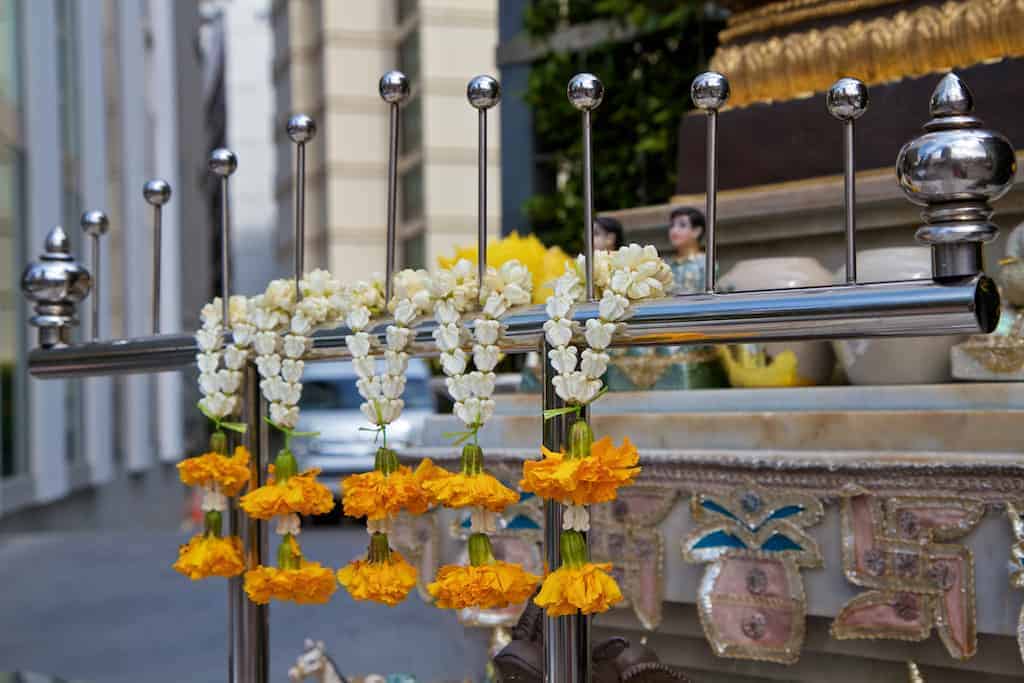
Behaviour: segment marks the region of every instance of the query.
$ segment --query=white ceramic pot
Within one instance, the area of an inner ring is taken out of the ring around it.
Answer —
[[[855,339],[834,342],[836,353],[851,383],[861,385],[928,384],[948,382],[951,378],[950,363],[950,348],[964,338],[957,336],[942,336],[895,339]],[[865,250],[858,253],[857,267],[859,283],[927,279],[931,279],[931,255],[929,246],[915,247],[899,247]],[[836,272],[836,282],[845,282],[845,266]]]
[[[807,257],[774,257],[751,259],[738,262],[718,281],[718,288],[722,291],[748,291],[826,285],[832,284],[834,276],[815,259]],[[813,384],[825,384],[831,377],[835,362],[832,346],[827,342],[782,342],[764,344],[763,348],[772,357],[786,350],[792,350],[797,356],[797,375]]]

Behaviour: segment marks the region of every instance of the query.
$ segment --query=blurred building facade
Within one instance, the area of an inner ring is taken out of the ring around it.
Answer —
[[[26,355],[37,343],[19,287],[21,271],[39,255],[46,232],[62,224],[72,241],[74,256],[94,272],[79,216],[87,209],[103,209],[110,218],[110,231],[102,241],[100,338],[141,336],[151,333],[152,218],[140,192],[147,178],[163,177],[174,191],[163,215],[161,331],[193,330],[201,302],[210,297],[213,257],[202,182],[206,154],[204,97],[184,95],[204,92],[197,37],[201,20],[197,3],[148,0],[77,2],[70,0],[0,0],[0,249],[0,371],[0,464],[0,530],[142,525],[154,517],[181,518],[180,486],[173,485],[173,465],[184,453],[184,410],[189,384],[181,374],[41,381],[27,376]],[[80,306],[76,340],[90,339],[88,299]],[[161,504],[159,496],[172,496],[173,506]]]
[[[389,69],[401,69],[410,79],[412,95],[403,108],[399,168],[399,262],[409,267],[429,267],[459,244],[473,243],[476,229],[476,112],[466,102],[465,89],[469,78],[482,73],[496,74],[495,51],[498,35],[498,2],[494,0],[392,0],[368,3],[338,3],[319,0],[280,0],[273,3],[274,79],[277,103],[275,130],[283,131],[289,115],[306,112],[317,120],[320,130],[316,141],[307,148],[306,269],[322,265],[350,279],[384,271],[385,251],[388,127],[388,108],[377,95],[378,78]],[[290,255],[294,146],[284,135],[276,136],[279,248]],[[492,235],[500,234],[499,134],[501,105],[488,114],[489,226]]]

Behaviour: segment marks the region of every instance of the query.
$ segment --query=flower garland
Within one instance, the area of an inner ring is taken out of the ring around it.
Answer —
[[[199,402],[199,408],[214,424],[215,430],[210,439],[210,450],[205,454],[185,460],[178,465],[179,477],[185,485],[201,488],[203,494],[201,507],[204,512],[204,529],[179,548],[178,560],[172,565],[175,570],[195,581],[212,576],[231,577],[242,573],[244,566],[241,540],[237,536],[223,537],[223,513],[227,508],[227,499],[238,495],[250,481],[249,452],[242,446],[237,446],[233,456],[228,457],[228,437],[225,431],[245,432],[245,425],[226,420],[237,412],[240,404],[237,395],[242,383],[242,371],[248,352],[234,344],[224,346],[224,322],[222,318],[222,299],[216,298],[201,310],[202,326],[195,336],[200,351],[196,357],[199,373],[199,387],[203,397]],[[245,324],[245,297],[232,297],[229,302],[229,323]]]
[[[276,521],[275,532],[282,538],[278,548],[276,567],[260,566],[245,573],[245,590],[253,602],[265,603],[272,599],[291,601],[303,604],[327,602],[336,589],[332,570],[306,560],[296,539],[301,531],[300,515],[325,514],[334,508],[334,499],[329,489],[315,480],[320,470],[314,469],[301,473],[290,447],[292,437],[310,435],[293,430],[298,422],[304,364],[302,358],[308,349],[309,337],[318,326],[337,322],[346,306],[340,283],[324,270],[314,270],[298,283],[303,296],[298,302],[294,280],[282,279],[272,281],[264,293],[249,300],[249,314],[252,330],[242,330],[243,342],[249,332],[256,355],[256,366],[261,376],[260,389],[269,406],[269,423],[285,435],[285,444],[270,467],[268,482],[241,498],[241,506],[252,518]]]
[[[366,330],[378,309],[379,286],[365,282],[357,283],[350,292],[351,299],[346,321],[352,333],[345,338],[358,377],[357,387],[364,400],[360,409],[381,436],[382,443],[376,454],[374,471],[346,477],[341,483],[344,511],[347,516],[366,517],[370,542],[366,559],[356,559],[337,572],[337,580],[356,600],[370,600],[393,606],[405,598],[416,582],[416,570],[398,553],[391,550],[388,537],[392,517],[402,510],[421,515],[429,507],[429,499],[421,487],[419,477],[407,466],[399,465],[397,455],[387,444],[387,426],[401,416],[409,355],[407,349],[413,338],[412,322],[431,310],[430,277],[426,271],[406,269],[396,274],[393,281],[394,295],[388,306],[394,321],[387,327],[383,374],[376,374],[376,363],[370,356],[373,340]]]
[[[609,436],[595,442],[592,430],[585,420],[578,420],[571,426],[568,452],[555,453],[542,447],[543,460],[525,462],[520,489],[566,505],[561,542],[563,566],[548,575],[535,601],[552,616],[580,612],[587,614],[604,611],[623,598],[609,571],[611,566],[589,563],[584,533],[589,530],[589,515],[586,505],[614,500],[620,487],[632,484],[639,472],[637,451],[627,438],[616,448]],[[606,351],[621,322],[629,316],[633,302],[663,296],[672,281],[671,270],[658,256],[655,247],[630,244],[611,254],[595,252],[595,285],[600,294],[597,318],[588,319],[583,333],[588,346],[580,355],[572,342],[576,324],[572,318],[573,307],[583,298],[584,286],[580,265],[569,269],[555,284],[555,291],[546,304],[549,320],[544,324],[545,336],[552,349],[547,353],[557,376],[551,380],[557,394],[568,406],[545,412],[546,419],[562,414],[577,413],[604,393],[602,379],[610,359]]]
[[[510,307],[530,303],[533,280],[528,270],[517,261],[506,262],[498,269],[488,268],[482,290],[482,315],[474,321],[472,356],[475,368],[471,373],[465,372],[469,356],[462,347],[464,334],[460,318],[475,302],[477,287],[473,263],[461,259],[449,270],[442,271],[435,279],[435,318],[438,324],[434,337],[442,354],[442,367],[447,375],[446,384],[454,403],[453,413],[465,424],[466,431],[457,434],[457,443],[473,440],[463,446],[460,473],[451,473],[424,459],[418,470],[424,488],[435,502],[450,508],[470,508],[471,532],[469,539],[470,566],[449,565],[441,567],[435,579],[427,588],[437,607],[456,609],[471,607],[499,608],[524,601],[531,595],[539,579],[518,565],[496,560],[488,534],[496,531],[498,514],[519,499],[518,494],[484,471],[482,450],[477,442],[478,431],[494,412],[495,368],[500,359],[498,343],[501,333],[500,318]]]

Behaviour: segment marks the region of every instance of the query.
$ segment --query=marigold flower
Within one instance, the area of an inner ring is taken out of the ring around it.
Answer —
[[[304,515],[315,515],[330,512],[335,504],[333,495],[327,487],[316,481],[319,470],[314,468],[303,473],[294,475],[282,482],[273,481],[243,496],[240,501],[241,506],[249,516],[258,519],[269,519],[277,515],[286,515],[292,513]]]
[[[371,538],[370,550],[367,559],[354,560],[337,572],[337,580],[355,600],[378,602],[393,607],[404,600],[417,582],[417,571],[401,554],[389,548],[386,534],[374,533]]]
[[[610,437],[605,437],[593,443],[589,456],[574,459],[563,452],[554,452],[542,447],[543,460],[525,462],[520,487],[523,491],[533,492],[542,498],[583,505],[613,501],[616,497],[618,488],[632,484],[641,470],[637,465],[639,458],[637,450],[627,437],[620,447],[615,447]]]
[[[442,566],[435,579],[427,588],[439,608],[458,609],[473,607],[485,609],[502,608],[525,601],[534,591],[540,577],[527,572],[519,565],[495,560],[489,537],[483,533],[473,533],[469,539],[470,566]]]
[[[429,505],[429,497],[420,485],[420,481],[408,466],[401,466],[389,474],[376,470],[367,473],[351,475],[342,480],[341,485],[344,514],[353,517],[366,517],[371,520],[385,519],[405,509],[412,514],[421,514],[426,511]]]
[[[328,601],[337,588],[332,570],[318,563],[302,560],[300,568],[292,569],[260,566],[245,573],[244,586],[246,593],[253,602],[265,604],[271,600],[291,601],[300,604],[322,604]]]
[[[452,473],[436,466],[427,458],[416,472],[427,467],[431,475],[423,479],[422,486],[434,501],[450,508],[480,507],[499,514],[508,506],[519,501],[519,494],[505,486],[495,477],[484,472],[473,474],[461,473]]]
[[[173,566],[175,570],[193,580],[199,580],[213,576],[224,577],[232,577],[241,574],[245,569],[241,540],[237,537],[220,537],[204,532],[189,539],[187,544],[180,546],[178,559]]]
[[[592,614],[606,611],[623,599],[622,593],[613,577],[608,574],[612,564],[597,564],[587,561],[586,543],[579,531],[564,531],[561,535],[561,545],[563,560],[563,566],[546,577],[534,602],[545,610],[548,616],[564,616],[578,613]]]
[[[205,486],[216,484],[224,495],[231,497],[236,496],[250,482],[249,451],[243,446],[237,446],[232,457],[213,451],[184,460],[177,465],[181,481],[187,486]]]

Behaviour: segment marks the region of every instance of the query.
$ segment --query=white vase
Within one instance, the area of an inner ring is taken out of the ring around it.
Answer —
[[[735,264],[718,282],[719,291],[749,291],[827,285],[832,284],[833,275],[813,257],[774,257],[742,260]],[[813,384],[824,384],[830,379],[835,363],[832,347],[827,341],[791,342],[766,343],[762,346],[769,356],[774,356],[786,350],[791,350],[796,354],[798,362],[797,369],[799,376]]]
[[[861,339],[834,341],[836,353],[851,383],[859,385],[926,384],[950,382],[950,348],[964,338],[957,336],[941,336],[894,339]],[[932,279],[930,247],[916,247],[898,247],[866,250],[858,252],[857,269],[859,283]],[[845,266],[836,272],[836,282],[845,282]]]

